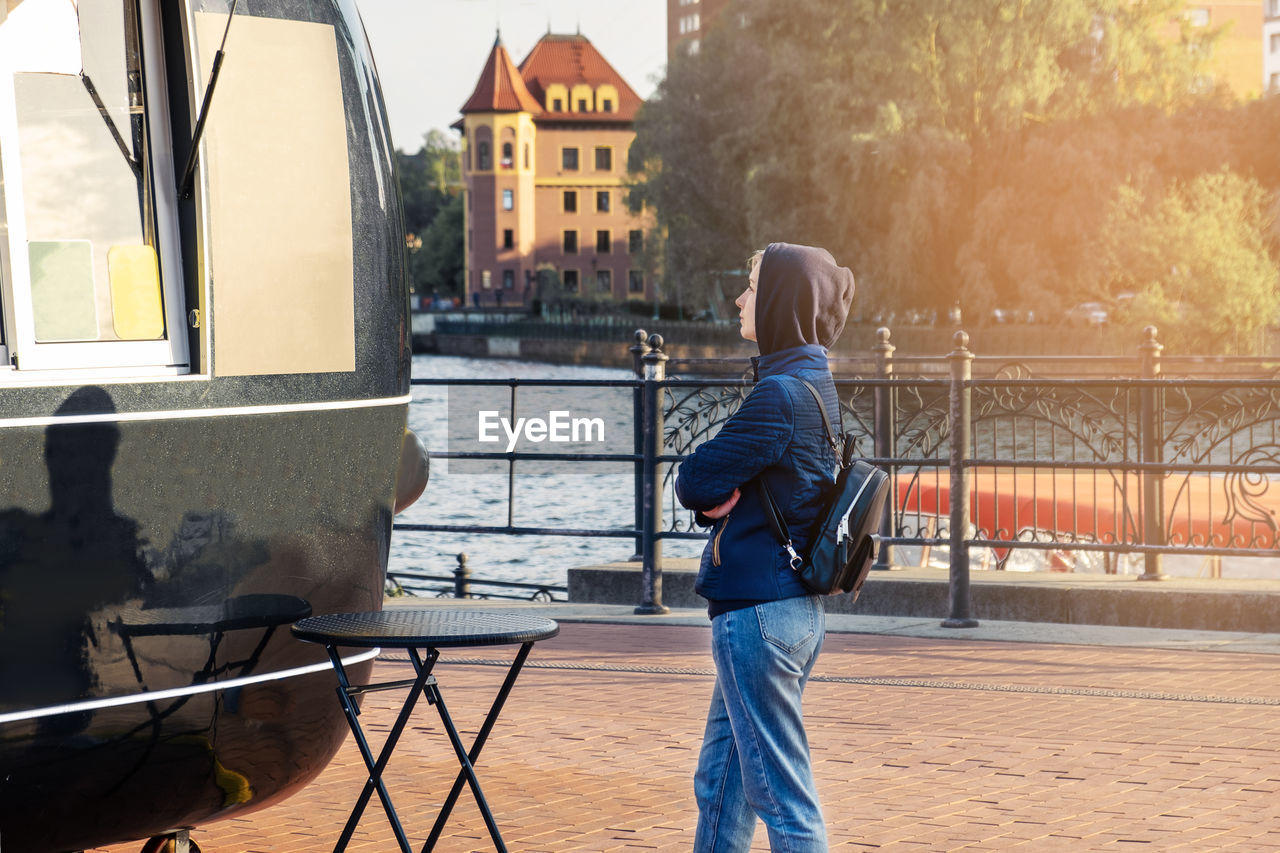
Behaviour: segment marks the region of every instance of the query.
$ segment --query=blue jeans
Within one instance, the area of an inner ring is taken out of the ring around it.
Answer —
[[[825,853],[827,848],[825,825],[812,772],[801,704],[802,692],[821,648],[825,631],[825,614],[820,596],[788,598],[721,614],[712,620],[712,654],[718,671],[695,779],[699,816],[694,848],[697,853],[736,853],[750,848],[757,816],[765,823],[772,851],[787,853]]]

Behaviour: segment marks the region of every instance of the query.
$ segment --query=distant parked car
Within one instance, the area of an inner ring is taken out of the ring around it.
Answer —
[[[1076,305],[1066,312],[1065,317],[1067,324],[1073,326],[1099,327],[1105,325],[1108,321],[1108,312],[1100,302],[1085,302]]]

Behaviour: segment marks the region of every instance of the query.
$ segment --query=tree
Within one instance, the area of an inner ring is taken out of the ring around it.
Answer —
[[[1183,352],[1257,352],[1262,330],[1280,320],[1280,273],[1266,246],[1274,216],[1271,197],[1259,184],[1224,169],[1173,183],[1162,193],[1147,186],[1138,178],[1120,189],[1102,231],[1095,273],[1101,290],[1134,294],[1131,316],[1141,323],[1155,322],[1166,345]]]
[[[715,270],[737,267],[750,251],[746,233],[740,176],[746,162],[736,150],[732,131],[722,132],[726,125],[732,127],[733,117],[712,105],[733,81],[716,73],[719,66],[693,55],[672,63],[666,79],[636,118],[637,135],[627,157],[631,176],[630,207],[636,214],[646,207],[656,212],[657,226],[646,234],[646,248],[663,253],[661,263],[650,265],[663,269],[664,299],[679,305],[705,304]]]
[[[414,292],[427,293],[449,285],[444,281],[428,277],[426,270],[440,270],[439,259],[418,257],[426,243],[426,235],[439,216],[461,192],[461,164],[457,141],[440,130],[431,130],[424,137],[424,145],[412,156],[396,150],[397,171],[405,219],[406,241],[410,256],[409,269]],[[457,265],[463,264],[462,249],[458,251]],[[458,225],[459,240],[463,228]]]
[[[653,205],[667,236],[667,277],[696,283],[761,243],[777,239],[824,245],[856,271],[860,302],[889,310],[932,307],[941,311],[963,296],[968,317],[983,304],[1058,302],[1090,283],[1079,266],[1104,224],[1116,187],[1170,153],[1176,172],[1201,129],[1170,118],[1206,102],[1202,71],[1217,34],[1179,25],[1180,0],[977,0],[962,4],[931,0],[737,0],[722,14],[697,55],[673,59],[667,78],[637,119],[634,195]],[[1217,169],[1224,154],[1216,160],[1192,157],[1197,169]]]
[[[460,193],[450,197],[422,236],[422,247],[410,255],[410,271],[415,281],[421,283],[419,292],[428,293],[439,292],[441,296],[459,297],[463,295],[465,263],[464,222],[464,196]]]

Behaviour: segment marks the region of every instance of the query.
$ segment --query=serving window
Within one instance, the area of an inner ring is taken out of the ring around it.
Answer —
[[[75,4],[65,0],[8,0],[0,5],[0,300],[3,304],[3,359],[11,370],[153,367],[164,372],[182,371],[188,361],[178,243],[174,170],[155,0],[97,0]]]

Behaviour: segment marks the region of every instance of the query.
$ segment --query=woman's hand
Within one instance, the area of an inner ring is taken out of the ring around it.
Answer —
[[[716,507],[703,513],[707,517],[713,519],[719,519],[729,514],[741,497],[740,489],[735,488],[729,499]]]

